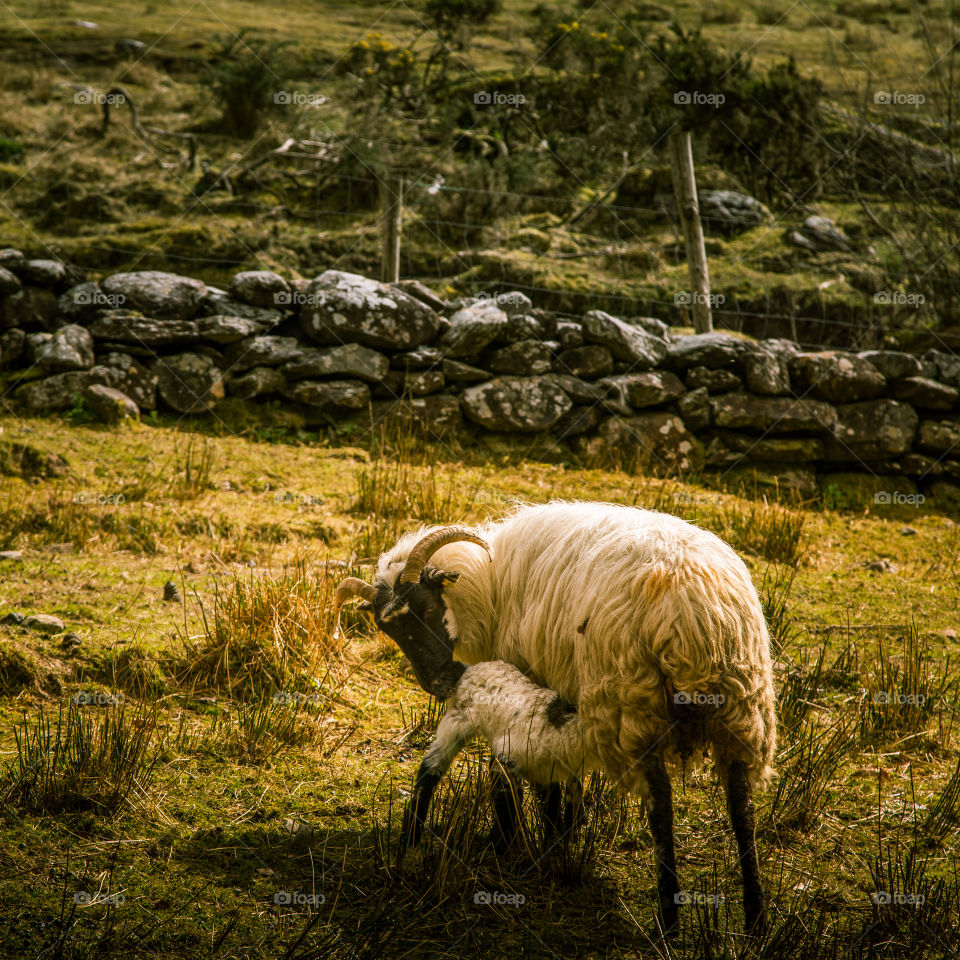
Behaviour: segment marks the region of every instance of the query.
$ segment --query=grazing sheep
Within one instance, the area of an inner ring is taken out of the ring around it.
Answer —
[[[575,709],[554,691],[535,684],[516,667],[503,661],[486,661],[469,667],[454,663],[463,672],[446,702],[446,709],[434,739],[419,768],[404,825],[403,838],[414,844],[418,843],[435,788],[465,745],[479,735],[488,741],[491,750],[494,810],[494,846],[501,849],[510,843],[517,830],[518,803],[522,788],[518,778],[527,779],[538,792],[550,832],[561,830],[559,815],[560,782],[578,780],[599,764],[589,753]],[[572,815],[572,804],[568,803],[568,815]],[[572,827],[572,818],[564,826]]]
[[[404,537],[380,558],[373,585],[352,577],[340,584],[336,604],[359,594],[372,608],[377,625],[401,646],[424,689],[445,700],[461,676],[453,656],[468,663],[502,659],[575,705],[587,748],[612,782],[643,797],[656,850],[660,931],[670,934],[677,929],[679,890],[675,864],[671,786],[665,760],[696,758],[709,748],[726,791],[728,810],[738,844],[747,928],[759,932],[766,922],[755,839],[752,792],[770,777],[776,731],[769,637],[759,598],[743,560],[721,539],[672,515],[604,503],[555,502],[520,508],[500,522],[489,522],[474,531],[459,527],[426,529]]]

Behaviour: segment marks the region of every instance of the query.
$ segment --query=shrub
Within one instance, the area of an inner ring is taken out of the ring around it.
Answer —
[[[212,57],[211,74],[211,86],[221,111],[223,128],[231,134],[242,139],[250,139],[256,135],[262,124],[264,113],[276,104],[275,96],[280,94],[285,72],[280,56],[281,50],[290,44],[264,41],[248,37],[242,32],[225,40]]]

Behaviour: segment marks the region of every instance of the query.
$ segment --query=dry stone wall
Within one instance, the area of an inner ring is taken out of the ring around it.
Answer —
[[[597,309],[575,319],[537,309],[523,292],[445,302],[417,280],[390,285],[338,270],[327,270],[310,281],[288,280],[270,271],[241,271],[223,291],[190,277],[155,271],[118,273],[93,282],[67,263],[27,258],[14,249],[0,251],[0,362],[5,400],[33,414],[68,409],[80,395],[97,415],[108,421],[159,407],[186,414],[211,413],[226,397],[278,399],[301,413],[307,426],[404,408],[438,431],[457,429],[535,435],[589,457],[640,460],[647,468],[668,473],[704,469],[728,472],[749,468],[807,496],[816,491],[818,475],[847,471],[903,478],[908,485],[960,484],[960,356],[937,350],[916,356],[896,351],[809,352],[786,340],[749,341],[728,333],[677,336],[663,320],[647,317],[618,318]]]

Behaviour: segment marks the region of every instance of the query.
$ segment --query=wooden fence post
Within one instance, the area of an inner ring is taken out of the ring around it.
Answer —
[[[670,133],[669,142],[672,175],[677,208],[683,229],[691,286],[691,309],[696,333],[710,332],[713,328],[710,301],[709,277],[693,164],[691,140],[689,132],[675,129]]]
[[[383,242],[381,272],[381,281],[388,283],[396,283],[400,277],[400,256],[402,225],[403,179],[398,176],[386,174],[380,180],[383,232]]]

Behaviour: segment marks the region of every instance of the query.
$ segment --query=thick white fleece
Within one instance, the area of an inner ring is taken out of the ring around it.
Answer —
[[[639,760],[650,751],[690,757],[710,746],[720,767],[735,761],[744,762],[754,783],[767,779],[775,747],[775,712],[768,633],[759,598],[745,565],[731,547],[711,533],[668,514],[604,503],[557,502],[520,508],[504,520],[481,525],[476,531],[493,546],[493,561],[476,545],[460,541],[439,549],[430,563],[462,576],[443,593],[457,631],[455,656],[467,663],[502,659],[577,705],[579,722],[589,752],[596,755],[608,776],[627,790],[646,790]],[[380,558],[376,579],[393,585],[409,552],[426,530],[406,536]]]

